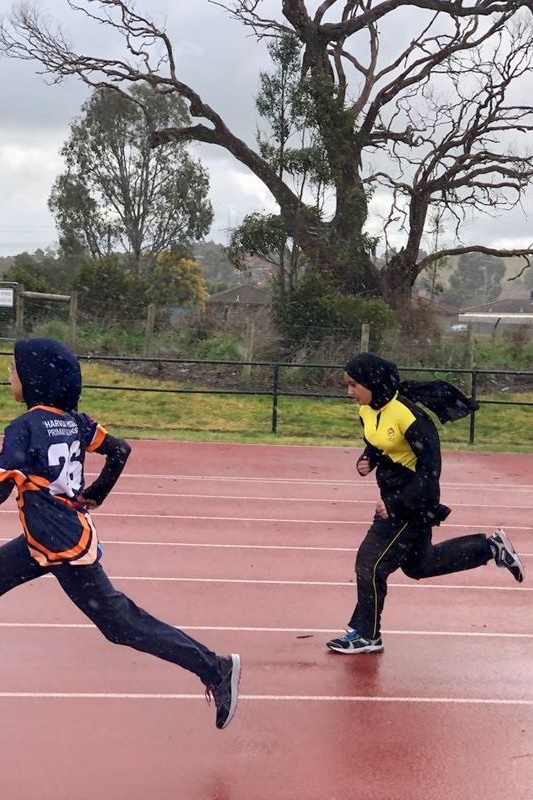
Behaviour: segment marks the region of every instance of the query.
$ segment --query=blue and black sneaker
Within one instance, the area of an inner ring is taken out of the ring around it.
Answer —
[[[381,652],[383,648],[381,637],[374,639],[367,639],[359,635],[357,631],[350,629],[340,637],[328,641],[326,645],[330,650],[341,653],[350,654],[359,654],[375,652]]]
[[[523,582],[524,578],[524,570],[520,559],[508,537],[502,529],[497,529],[488,540],[497,566],[507,568],[511,573],[517,582]]]
[[[220,682],[216,685],[210,685],[206,687],[206,697],[209,702],[212,696],[214,700],[216,709],[216,727],[223,730],[230,722],[234,715],[236,709],[241,669],[240,655],[236,654],[232,654],[226,657],[220,657],[219,662],[221,674]]]

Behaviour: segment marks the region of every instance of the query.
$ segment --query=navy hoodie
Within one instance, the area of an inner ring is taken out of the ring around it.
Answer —
[[[78,498],[84,491],[84,462],[86,453],[101,448],[108,436],[107,431],[92,418],[76,411],[82,387],[80,366],[77,359],[64,345],[52,339],[38,338],[17,341],[14,349],[16,369],[20,379],[27,410],[6,428],[0,459],[0,502],[6,499],[12,488],[16,486],[20,519],[32,557],[45,567],[67,563],[92,564],[98,557],[98,543],[95,529],[89,514]]]
[[[15,344],[14,352],[16,368],[23,387],[24,399],[29,409],[37,405],[51,406],[67,412],[76,411],[82,388],[81,372],[78,360],[73,353],[59,341],[45,338],[30,339],[18,340]]]

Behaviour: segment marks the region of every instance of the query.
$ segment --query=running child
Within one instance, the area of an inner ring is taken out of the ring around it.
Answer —
[[[101,550],[89,511],[103,502],[120,476],[130,452],[130,446],[123,440],[109,434],[96,420],[76,410],[83,385],[78,359],[64,345],[53,339],[20,339],[15,343],[14,361],[9,370],[10,389],[16,401],[26,404],[27,410],[6,428],[0,458],[0,503],[5,501],[15,487],[23,534],[0,548],[0,595],[24,583],[47,574],[53,575],[69,598],[96,626],[109,641],[151,654],[195,673],[204,684],[207,698],[215,701],[217,728],[226,728],[236,709],[240,671],[239,655],[220,656],[178,629],[153,617],[112,585],[100,562]],[[84,460],[87,452],[96,452],[106,458],[103,468],[94,482],[86,487],[84,483]]]
[[[498,567],[506,567],[519,583],[524,576],[520,560],[506,534],[499,529],[490,536],[480,533],[455,538],[433,545],[431,528],[440,524],[451,511],[440,503],[441,452],[438,432],[431,418],[417,403],[433,411],[443,423],[464,417],[477,407],[452,385],[444,381],[417,382],[411,381],[401,383],[396,365],[370,353],[362,353],[348,362],[344,374],[348,396],[358,403],[365,448],[357,463],[358,474],[365,476],[375,469],[380,496],[376,506],[374,519],[358,551],[356,560],[357,602],[345,634],[326,643],[329,649],[346,655],[383,651],[380,626],[389,575],[400,567],[409,578],[420,579],[472,569],[494,561]]]

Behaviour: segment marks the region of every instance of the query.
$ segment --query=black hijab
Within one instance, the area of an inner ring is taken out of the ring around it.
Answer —
[[[459,419],[480,408],[477,402],[468,398],[452,384],[442,380],[428,381],[401,381],[396,365],[371,353],[361,353],[350,360],[345,368],[345,372],[354,380],[371,391],[373,397],[369,406],[378,411],[395,396],[396,392],[413,401],[421,404],[436,414],[442,423]]]

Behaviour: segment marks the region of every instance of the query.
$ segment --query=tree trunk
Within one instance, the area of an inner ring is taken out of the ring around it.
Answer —
[[[416,264],[407,257],[406,251],[402,250],[397,255],[396,253],[386,265],[381,274],[381,292],[383,297],[390,307],[396,311],[407,313],[410,307],[411,291],[416,275]]]

